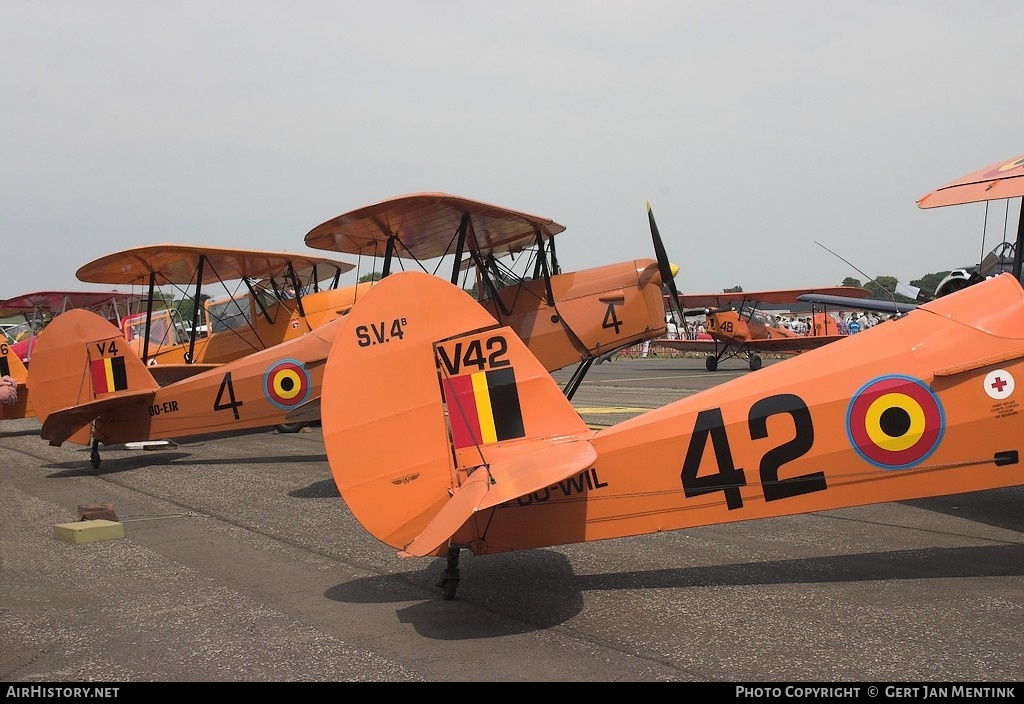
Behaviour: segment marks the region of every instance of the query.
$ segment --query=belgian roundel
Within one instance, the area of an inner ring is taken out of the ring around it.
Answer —
[[[921,462],[936,450],[943,436],[945,420],[943,408],[937,396],[923,383],[910,377],[894,375],[878,378],[864,385],[852,398],[848,409],[846,422],[848,437],[854,449],[868,462],[883,469],[903,469]]]
[[[272,404],[281,409],[286,410],[292,409],[300,405],[308,399],[311,393],[312,385],[309,373],[299,361],[292,359],[284,359],[277,362],[266,371],[263,378],[263,390],[266,397]]]
[[[1024,158],[1019,158],[1004,164],[997,168],[991,170],[985,174],[983,178],[990,178],[994,177],[1005,176],[1008,171],[1019,169],[1024,165]]]

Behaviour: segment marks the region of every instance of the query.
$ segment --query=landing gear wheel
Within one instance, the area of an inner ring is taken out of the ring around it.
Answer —
[[[718,361],[717,357],[711,356],[706,357],[706,365],[707,371],[712,372],[716,371],[718,366]]]
[[[449,547],[447,555],[447,565],[441,579],[437,584],[442,589],[442,595],[444,600],[454,600],[460,577],[460,573],[458,565],[459,560],[460,548],[454,547]]]
[[[307,424],[304,422],[298,422],[294,423],[277,424],[276,428],[279,433],[286,434],[299,432]]]
[[[760,356],[756,355],[751,355],[748,361],[750,370],[755,371],[762,367],[762,360]]]
[[[92,443],[91,455],[90,456],[91,466],[95,469],[99,467],[101,462],[100,457],[98,450],[99,442],[95,438]]]

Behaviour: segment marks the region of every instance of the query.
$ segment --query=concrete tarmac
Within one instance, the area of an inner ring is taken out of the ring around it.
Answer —
[[[153,452],[101,446],[101,467],[92,469],[86,446],[51,447],[38,437],[37,419],[0,421],[0,680],[7,682],[642,682],[1021,682],[1024,669],[1020,637],[1024,624],[1024,489],[1012,488],[474,558],[463,550],[457,598],[444,602],[437,587],[444,560],[403,558],[367,534],[349,513],[332,480],[319,426],[294,435],[265,431],[198,439]],[[598,364],[572,399],[589,423],[609,424],[748,372],[744,363],[733,361],[708,374],[701,359],[660,358]],[[109,502],[125,527],[125,538],[76,545],[53,538],[54,525],[76,520],[78,505]]]

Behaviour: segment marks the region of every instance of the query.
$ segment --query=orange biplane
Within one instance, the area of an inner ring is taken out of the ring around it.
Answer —
[[[174,244],[140,246],[106,255],[81,266],[75,274],[80,281],[143,287],[148,308],[122,320],[120,326],[135,352],[154,367],[158,380],[163,384],[182,375],[181,365],[188,365],[191,374],[206,366],[224,363],[308,333],[312,328],[345,314],[371,283],[340,287],[340,276],[356,267],[352,264],[303,254]],[[167,297],[193,300],[193,319],[184,322],[176,308],[154,309],[158,301]],[[221,295],[214,299],[207,291],[220,287]],[[170,288],[170,294],[160,292],[163,287]]]
[[[918,207],[924,209],[954,205],[1024,197],[1024,155],[1005,161],[1001,161],[985,167],[954,180],[922,196],[917,202]],[[1024,206],[1019,211],[1016,238],[1014,243],[1005,241],[999,244],[976,266],[953,270],[936,288],[936,295],[940,296],[978,282],[991,275],[1009,271],[1017,280],[1021,280],[1022,266],[1022,255],[1024,251]]]
[[[13,376],[18,385],[18,401],[2,409],[3,417],[12,419],[33,417],[36,413],[27,393],[28,366],[40,331],[54,318],[71,309],[82,309],[89,310],[116,324],[138,311],[142,303],[142,297],[136,294],[117,291],[42,291],[22,295],[0,302],[0,319],[21,318],[20,322],[9,327],[5,332],[8,336],[7,340],[0,342],[0,374]]]
[[[1024,156],[1019,156],[1007,161],[1001,161],[954,180],[917,199],[918,208],[925,209],[963,204],[1024,197]],[[900,293],[914,300],[923,301],[947,295],[1001,273],[1010,272],[1017,280],[1021,280],[1021,253],[1024,249],[1024,208],[1020,208],[1018,219],[1016,240],[1012,242],[1004,240],[993,247],[978,264],[954,269],[937,285],[933,295],[899,282],[894,293]],[[803,301],[826,303],[833,305],[851,305],[872,310],[899,314],[915,308],[916,304],[882,300],[855,302],[809,295],[800,297]]]
[[[141,442],[266,427],[318,418],[320,389],[324,363],[341,319],[314,326],[304,335],[162,385],[117,329],[97,316],[73,311],[56,319],[41,335],[28,382],[42,423],[41,436],[55,445],[66,441],[87,444],[91,435],[93,467],[99,466],[98,444]],[[435,196],[421,209],[406,213],[403,198],[376,213],[382,222],[390,222],[391,245],[427,257],[446,232],[449,245],[492,267],[500,254],[525,252],[531,242],[543,246],[550,258],[532,260],[539,277],[516,284],[486,280],[509,317],[511,329],[542,356],[547,369],[555,370],[572,362],[592,361],[591,350],[628,344],[665,333],[661,264],[654,260],[638,260],[573,274],[550,274],[554,260],[549,237],[565,229],[550,220],[465,199]],[[390,347],[407,333],[403,322],[399,319],[374,321],[358,330],[362,343],[369,347]],[[485,348],[475,351],[486,357],[499,351]],[[433,311],[438,318],[448,314],[443,307]],[[444,254],[443,246],[433,256]]]
[[[330,468],[342,498],[364,529],[404,557],[447,557],[439,585],[445,600],[454,598],[459,579],[460,550],[482,555],[1024,484],[1019,446],[1024,427],[1014,380],[1024,377],[1024,288],[1007,273],[919,307],[891,321],[604,429],[590,429],[539,361],[514,333],[462,290],[438,278],[411,271],[394,274],[377,284],[340,323],[324,370],[322,427]],[[387,344],[370,344],[364,331],[382,327],[395,331]]]
[[[673,278],[679,269],[669,262],[661,238],[651,220],[655,259],[639,259],[563,274],[556,255],[554,236],[566,228],[547,219],[444,193],[418,193],[391,198],[338,216],[313,228],[304,238],[308,247],[382,259],[383,276],[408,258],[425,271],[424,260],[437,260],[432,274],[450,264],[450,281],[472,291],[475,299],[498,320],[518,332],[548,371],[578,365],[564,390],[570,399],[593,362],[613,351],[665,334],[664,288],[677,295]],[[383,332],[374,341],[384,341]]]
[[[778,316],[774,316],[764,308],[763,304],[796,304],[801,301],[800,296],[811,293],[855,299],[867,297],[870,293],[867,289],[841,286],[811,289],[705,294],[680,295],[678,299],[685,316],[704,315],[707,333],[713,339],[677,339],[657,338],[651,344],[677,351],[694,351],[706,354],[706,367],[708,371],[716,371],[721,360],[736,357],[747,359],[751,371],[760,369],[762,365],[761,353],[795,354],[846,338],[846,334],[840,334],[836,319],[825,310],[812,311],[810,328],[803,334],[784,326]]]
[[[69,309],[85,309],[90,310],[118,324],[124,319],[138,312],[142,302],[142,295],[115,291],[41,291],[21,295],[0,302],[0,319],[20,318],[20,322],[9,327],[5,331],[9,337],[14,351],[24,363],[29,364],[37,333],[53,318]]]

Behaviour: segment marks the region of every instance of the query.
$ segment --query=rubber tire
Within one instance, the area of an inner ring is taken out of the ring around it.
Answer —
[[[706,365],[707,371],[712,372],[716,371],[718,367],[718,361],[716,357],[712,356],[708,356],[706,359]]]
[[[300,430],[308,424],[304,422],[298,422],[294,423],[279,424],[275,427],[279,433],[285,434],[296,433],[302,431]]]
[[[748,360],[750,369],[752,371],[756,371],[762,367],[762,360],[760,356],[756,355],[752,355]]]

